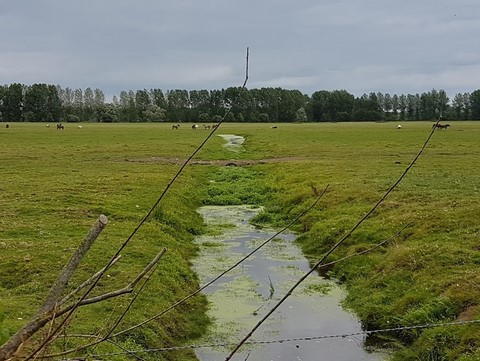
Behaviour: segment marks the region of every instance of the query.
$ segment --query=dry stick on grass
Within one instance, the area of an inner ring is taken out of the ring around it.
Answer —
[[[225,361],[229,361],[240,348],[253,334],[285,301],[300,284],[304,282],[306,278],[316,270],[326,259],[332,253],[345,242],[360,225],[367,219],[399,184],[411,169],[421,155],[435,132],[436,127],[434,127],[429,134],[423,145],[413,160],[397,180],[362,218],[353,226],[351,230],[342,237],[335,245],[330,248],[320,260],[312,266],[310,270],[305,273],[271,309],[249,332],[236,346],[226,358]],[[437,122],[438,125],[440,119]]]
[[[106,267],[104,267],[76,288],[70,293],[57,303],[60,305],[64,304],[75,295],[82,289],[90,284],[98,277],[104,272],[106,271]],[[121,256],[118,256],[112,263],[110,266],[111,267],[121,259]]]
[[[36,331],[31,335],[39,330],[49,322],[53,324],[53,320],[71,311],[74,307],[78,307],[101,302],[111,298],[117,297],[122,295],[132,293],[135,287],[138,283],[158,262],[165,252],[167,250],[164,248],[142,271],[130,284],[123,288],[94,297],[82,300],[58,310],[56,310],[54,314],[46,314],[39,318],[32,320],[27,326],[29,326]],[[0,360],[7,359],[12,356],[18,347],[13,350],[13,345],[11,352],[7,354],[8,349],[4,353],[0,353]],[[44,338],[51,340],[56,336],[50,327],[48,334],[48,336]],[[42,348],[43,349],[48,343],[45,343]]]
[[[86,305],[100,302],[108,299],[120,296],[120,295],[132,293],[135,287],[142,278],[155,266],[166,251],[166,248],[163,248],[157,255],[142,271],[132,282],[123,288],[100,295],[95,297],[84,299],[78,303],[78,306],[82,306]],[[64,314],[69,311],[74,307],[76,307],[77,303],[65,307],[57,312],[57,317]]]
[[[108,269],[112,264],[115,258],[117,258],[138,231],[152,214],[159,204],[163,199],[170,188],[193,158],[204,146],[223,122],[224,122],[231,109],[229,108],[219,123],[212,130],[205,139],[194,151],[184,163],[173,177],[157,200],[130,235],[119,248],[106,265],[105,269]],[[35,356],[41,349],[47,345],[52,337],[61,330],[63,326],[66,322],[73,314],[87,296],[95,287],[106,271],[103,271],[93,282],[88,289],[64,318],[52,333],[52,335],[46,338],[25,360],[29,360]],[[249,49],[247,46],[246,59],[246,70],[245,79],[241,89],[245,89],[248,79],[249,53]]]
[[[135,301],[151,278],[158,264],[158,260],[163,256],[167,249],[165,247],[148,266],[148,271],[152,270],[151,271],[146,279],[138,291],[135,295],[130,301],[128,305],[123,312],[117,319],[114,324],[107,333],[94,348],[100,343],[105,340],[110,336],[126,315]],[[135,285],[145,276],[147,272],[142,272],[134,281]]]
[[[91,228],[89,232],[63,269],[38,312],[36,316],[23,327],[4,344],[0,348],[0,360],[4,360],[10,358],[24,342],[26,342],[31,336],[37,332],[51,320],[58,316],[57,312],[53,313],[62,293],[71,277],[77,268],[82,259],[98,237],[109,221],[105,215],[100,215],[96,222]]]
[[[103,229],[107,226],[108,220],[106,216],[102,214],[99,217],[89,233],[72,256],[69,262],[65,266],[63,270],[51,290],[39,312],[41,313],[50,312],[60,300],[60,297],[71,277],[78,267],[78,266],[85,255],[91,247]]]
[[[79,303],[75,303],[64,308],[56,312],[55,317],[61,316],[70,311],[74,307],[78,307],[96,303],[104,301],[108,299],[117,297],[126,294],[132,293],[135,287],[139,282],[146,274],[150,272],[150,274],[147,278],[147,281],[145,281],[139,291],[133,299],[134,301],[138,295],[143,288],[146,283],[150,278],[161,257],[163,256],[167,249],[163,248],[157,255],[142,271],[130,284],[125,287],[121,289],[110,292],[95,297],[84,299]],[[126,312],[124,312],[116,322],[114,327],[120,323],[121,319],[125,316]],[[56,335],[51,335],[51,337],[49,332],[49,338],[52,342],[56,339]],[[127,309],[128,310],[133,302],[130,303]],[[49,344],[45,344],[43,348],[44,348]],[[42,356],[39,358],[43,358],[47,356]],[[103,337],[100,341],[104,341]]]
[[[161,312],[151,317],[140,323],[122,331],[116,333],[108,337],[108,339],[122,335],[140,327],[157,319],[182,304],[202,291],[214,283],[221,278],[244,262],[263,247],[288,229],[301,218],[312,210],[318,203],[328,189],[329,185],[327,185],[320,194],[315,190],[317,197],[315,201],[311,205],[292,220],[288,224],[249,253],[234,264],[207,283],[198,289],[170,306]],[[77,348],[45,356],[45,358],[49,358],[62,356],[86,349],[86,348],[94,346],[103,341],[103,339],[79,347]]]

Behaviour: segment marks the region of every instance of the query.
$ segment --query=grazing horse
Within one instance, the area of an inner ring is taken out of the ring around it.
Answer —
[[[63,130],[64,129],[64,125],[60,123],[61,124],[57,124],[57,131],[59,129]]]
[[[5,128],[6,127],[7,130],[10,126],[9,125],[9,124],[6,124]]]
[[[179,129],[180,125],[178,124],[173,124],[172,127],[172,129]]]
[[[204,124],[203,126],[205,130],[207,130],[211,129],[211,126],[210,125],[206,125]]]
[[[433,128],[442,129],[448,129],[450,126],[450,124],[439,124],[435,123],[434,125],[433,123],[432,130]]]
[[[193,124],[192,127],[193,130],[197,130],[199,126],[197,124]]]

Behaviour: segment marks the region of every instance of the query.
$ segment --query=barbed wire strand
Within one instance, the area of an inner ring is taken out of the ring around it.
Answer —
[[[422,154],[433,135],[437,126],[433,127],[425,141],[417,154],[408,166],[400,176],[393,184],[360,220],[333,246],[328,250],[320,260],[312,266],[310,270],[305,273],[287,292],[267,313],[246,335],[226,358],[225,361],[229,361],[240,348],[253,334],[286,300],[299,285],[304,282],[306,278],[314,272],[327,258],[331,254],[346,241],[361,224],[369,217],[398,185],[404,178]],[[440,119],[439,117],[437,124],[439,123]]]
[[[465,326],[475,324],[480,324],[480,319],[470,320],[454,321],[442,323],[430,323],[419,325],[402,326],[382,329],[369,330],[345,333],[314,336],[309,336],[267,340],[254,340],[246,341],[243,345],[264,345],[282,343],[306,341],[316,341],[328,339],[342,338],[343,339],[350,337],[363,336],[365,337],[376,334],[394,332],[413,330],[429,329],[433,328],[457,326]],[[143,350],[129,350],[128,353],[134,354],[137,353],[153,353],[174,351],[191,350],[210,348],[229,347],[236,345],[236,343],[226,342],[222,343],[216,343],[197,345],[176,346]],[[119,352],[115,353],[108,353],[91,355],[91,357],[100,357],[120,355],[127,353],[127,352]]]

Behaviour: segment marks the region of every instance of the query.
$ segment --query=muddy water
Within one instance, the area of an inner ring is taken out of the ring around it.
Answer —
[[[209,313],[214,322],[209,332],[199,343],[204,344],[236,344],[309,268],[308,263],[299,250],[292,242],[294,238],[292,235],[284,235],[268,244],[243,264],[215,284],[205,290],[211,306]],[[344,310],[339,304],[344,296],[343,292],[336,284],[313,274],[287,300],[254,334],[250,341],[263,341],[315,337],[325,335],[344,334],[361,331],[361,325],[354,315]],[[194,265],[203,284],[209,281],[265,240],[272,236],[275,232],[256,229],[249,224],[249,219],[255,215],[258,210],[243,206],[230,206],[226,207],[202,207],[199,211],[215,235],[198,237],[197,241],[201,247],[201,252]],[[322,339],[312,341],[300,340],[246,345],[234,356],[232,360],[286,360],[334,360],[341,361],[362,360],[377,361],[385,359],[383,355],[366,351],[363,346],[364,340],[362,336]],[[232,346],[197,349],[197,356],[202,361],[217,361],[224,360]]]

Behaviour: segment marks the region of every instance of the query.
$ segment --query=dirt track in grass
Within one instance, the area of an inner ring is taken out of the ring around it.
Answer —
[[[303,161],[312,160],[311,158],[303,157],[282,157],[278,158],[256,159],[244,160],[246,159],[238,160],[205,160],[195,159],[190,162],[191,165],[208,165],[231,166],[245,166],[259,164],[263,164],[280,163],[296,161]],[[186,159],[177,158],[151,157],[149,158],[133,159],[124,159],[128,162],[145,163],[153,163],[179,165],[184,163]]]

